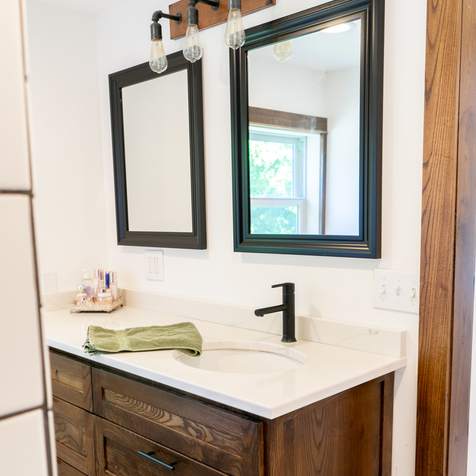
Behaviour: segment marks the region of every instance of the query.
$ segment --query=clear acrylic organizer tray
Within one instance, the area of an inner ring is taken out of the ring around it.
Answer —
[[[81,312],[106,312],[110,313],[115,309],[123,306],[123,299],[122,295],[115,300],[111,301],[99,302],[100,301],[92,302],[82,302],[80,303],[76,301],[70,302],[69,307],[70,313]]]

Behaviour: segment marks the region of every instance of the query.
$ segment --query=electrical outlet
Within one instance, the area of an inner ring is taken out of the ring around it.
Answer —
[[[415,273],[376,269],[374,277],[374,307],[393,310],[410,313],[419,313],[419,275]]]
[[[145,272],[147,280],[153,280],[164,281],[164,255],[162,250],[145,250]]]

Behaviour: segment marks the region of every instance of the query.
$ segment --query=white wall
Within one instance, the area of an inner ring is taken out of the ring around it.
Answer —
[[[31,68],[30,79],[32,102],[32,144],[36,159],[33,163],[33,181],[36,185],[35,206],[39,255],[40,276],[46,273],[57,272],[58,292],[76,289],[82,278],[81,270],[85,268],[107,267],[107,260],[104,185],[101,146],[96,31],[96,20],[93,14],[77,12],[35,1],[28,0],[29,59]]]
[[[55,90],[69,89],[72,94],[80,92],[71,70],[56,81],[54,76],[61,68],[53,60],[46,70],[52,78],[44,80],[45,89],[36,105],[42,114],[49,109],[42,133],[53,132],[57,139],[37,146],[43,150],[42,161],[48,164],[48,173],[37,174],[39,199],[59,187],[63,192],[49,196],[54,210],[49,217],[46,210],[38,216],[43,237],[40,252],[44,270],[63,269],[58,275],[60,289],[71,289],[79,268],[97,265],[85,263],[92,258],[104,260],[103,225],[107,227],[107,266],[118,271],[120,285],[125,287],[259,307],[279,302],[280,293],[270,288],[273,283],[288,281],[296,282],[297,313],[405,329],[408,331],[408,367],[397,374],[395,394],[394,449],[394,476],[411,476],[414,472],[418,316],[375,309],[372,304],[373,269],[380,268],[418,272],[420,260],[421,171],[422,167],[426,0],[386,0],[383,184],[383,252],[381,260],[370,260],[233,253],[228,52],[223,42],[225,25],[202,31],[204,111],[208,249],[203,251],[165,250],[165,282],[145,281],[143,248],[117,246],[114,204],[114,192],[107,75],[149,60],[149,25],[152,12],[159,9],[168,10],[168,0],[132,0],[97,15],[99,99],[101,114],[100,126],[95,120],[96,94],[92,85],[86,96],[67,109],[59,108]],[[280,0],[276,6],[244,18],[245,29],[325,2],[320,0]],[[77,35],[51,34],[57,41],[67,38],[73,42],[78,35],[89,60],[93,61],[94,54],[89,20],[84,19],[84,28],[79,24],[78,13],[71,17]],[[94,197],[95,207],[88,201],[85,212],[94,214],[86,235],[70,224],[78,215],[82,197],[87,189]],[[93,172],[86,177],[79,171],[78,160],[88,160],[90,155],[76,152],[75,148],[92,139],[94,144],[88,154],[95,157]],[[59,28],[48,15],[44,15],[35,41],[53,47],[48,37],[52,28]],[[73,132],[65,127],[66,122],[75,118],[77,108],[81,118],[74,127],[85,141],[76,141],[73,149],[65,139]],[[180,50],[184,40],[168,41],[168,23],[162,20],[166,48],[169,53]],[[97,133],[101,130],[104,183],[99,169]],[[65,202],[66,188],[71,191],[71,204],[55,204],[55,199]],[[66,43],[55,55],[65,61]],[[89,114],[85,114],[81,106],[84,100],[88,105]],[[103,186],[105,195],[105,213],[101,208]],[[64,187],[64,181],[72,181],[73,186]]]
[[[360,68],[348,68],[327,73],[326,84],[326,91],[328,118],[328,160],[326,233],[332,235],[359,235],[359,182],[358,178],[360,174],[359,166],[360,120]]]

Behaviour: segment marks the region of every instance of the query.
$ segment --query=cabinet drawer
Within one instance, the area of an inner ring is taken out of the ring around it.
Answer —
[[[60,459],[57,459],[57,466],[58,476],[84,476],[84,474],[80,472]]]
[[[87,476],[95,476],[95,452],[93,422],[93,415],[75,406],[61,400],[53,396],[53,409],[55,429],[56,449],[57,457],[61,460]],[[76,474],[70,472],[70,468],[63,468],[63,474]]]
[[[89,366],[64,356],[50,351],[50,363],[53,395],[88,411],[92,412],[93,409],[91,375],[91,369]]]
[[[180,396],[93,368],[93,388],[95,413],[134,432],[224,473],[234,476],[263,476],[263,422],[248,419],[227,411]]]
[[[100,418],[95,417],[97,445],[96,450],[98,457],[98,476],[130,476],[134,475],[147,476],[156,476],[171,475],[173,471],[176,476],[224,476],[224,474],[194,460],[152,441]]]

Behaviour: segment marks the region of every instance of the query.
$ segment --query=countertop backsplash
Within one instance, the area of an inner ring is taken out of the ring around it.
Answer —
[[[253,308],[184,297],[126,289],[121,289],[125,307],[155,311],[185,318],[201,320],[246,329],[280,335],[282,331],[282,322],[281,313],[261,318],[255,317]],[[397,357],[402,357],[406,355],[406,330],[392,329],[371,326],[367,326],[350,322],[305,316],[296,316],[296,338],[314,342]],[[47,312],[69,308],[69,303],[75,299],[76,291],[42,295],[42,310]]]

